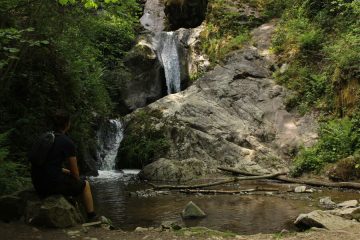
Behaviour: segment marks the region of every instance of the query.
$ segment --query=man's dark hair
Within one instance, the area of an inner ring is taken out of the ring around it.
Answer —
[[[69,124],[70,120],[70,114],[63,110],[57,110],[53,116],[53,124],[54,130],[59,131],[60,131],[64,130],[67,125]]]

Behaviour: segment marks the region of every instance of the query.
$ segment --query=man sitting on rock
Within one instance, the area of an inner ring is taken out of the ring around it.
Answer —
[[[32,181],[36,191],[42,197],[59,194],[66,196],[77,196],[82,195],[87,213],[88,221],[94,220],[96,216],[93,205],[93,200],[89,182],[85,180],[80,179],[76,155],[76,148],[74,143],[66,134],[70,127],[70,117],[66,112],[58,111],[54,116],[54,132],[55,138],[47,155],[46,160],[43,164],[39,165],[32,163],[31,172]],[[62,168],[64,163],[68,163],[69,169]]]

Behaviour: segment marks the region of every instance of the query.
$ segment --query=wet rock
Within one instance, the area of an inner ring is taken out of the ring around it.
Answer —
[[[354,219],[358,220],[360,216],[360,207],[350,207],[352,208],[336,209],[332,210],[328,210],[327,212],[333,214],[333,215],[342,217],[349,220]]]
[[[296,193],[302,193],[306,192],[307,188],[306,190],[306,186],[299,186],[295,188],[294,191]]]
[[[347,201],[337,204],[337,207],[342,208],[352,208],[358,206],[358,201],[356,200],[350,200],[348,201]]]
[[[161,228],[163,230],[169,229],[176,230],[180,230],[182,228],[181,223],[174,221],[164,221],[163,223],[162,221]]]
[[[191,201],[186,205],[186,206],[184,210],[182,212],[182,217],[186,219],[187,218],[201,218],[206,217],[206,215],[203,210],[200,209],[196,204]]]
[[[83,222],[83,218],[78,208],[75,207],[71,204],[62,196],[58,195],[52,196],[40,201],[28,201],[26,206],[25,213],[26,222],[39,226],[53,227],[58,228],[63,228],[67,227],[74,226]]]
[[[127,79],[122,88],[121,96],[123,96],[124,102],[127,108],[131,111],[144,106],[164,96],[165,82],[164,75],[162,72],[161,65],[156,55],[155,50],[151,41],[153,41],[144,35],[127,55],[125,60],[125,64],[130,71],[131,77]]]
[[[360,227],[360,224],[356,222],[342,218],[343,217],[336,216],[327,212],[326,212],[318,210],[307,214],[300,214],[294,223],[297,226],[303,229],[308,229],[312,227],[323,228],[325,228],[329,230],[338,230],[349,227],[356,226]]]
[[[144,167],[144,168],[139,174],[141,178],[153,181],[176,181],[178,182],[185,181],[197,178],[205,173],[206,165],[204,162],[194,158],[182,160],[183,161],[173,161],[168,159],[162,158]]]
[[[323,197],[325,198],[321,198],[319,202],[319,205],[324,208],[327,209],[333,209],[337,207],[335,206],[337,206],[335,202],[332,201],[330,197]]]

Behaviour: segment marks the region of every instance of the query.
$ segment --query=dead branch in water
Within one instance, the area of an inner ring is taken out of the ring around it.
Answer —
[[[310,180],[312,179],[307,180],[301,179],[290,178],[283,176],[277,176],[272,178],[274,179],[289,183],[294,183],[307,185],[320,187],[339,188],[345,188],[360,189],[360,183],[352,182],[328,182],[316,180]],[[249,176],[259,176],[259,174],[257,174],[246,172],[232,168],[222,167],[217,168],[220,170],[238,174]]]
[[[266,191],[277,192],[281,190],[277,189],[271,189],[259,188],[255,188],[253,189],[234,190],[224,190],[202,189],[190,189],[180,190],[180,192],[185,193],[193,193],[210,194],[237,194],[253,192],[260,191]]]
[[[162,189],[191,189],[202,188],[207,187],[220,185],[239,181],[246,180],[268,179],[272,179],[277,177],[281,175],[286,175],[286,173],[276,173],[274,174],[273,174],[257,176],[237,177],[224,180],[211,183],[202,184],[194,185],[156,185],[149,183],[153,188],[157,190]]]

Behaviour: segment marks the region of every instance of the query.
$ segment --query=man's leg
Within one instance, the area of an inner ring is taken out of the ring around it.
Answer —
[[[90,214],[90,213],[94,213],[93,199],[92,196],[90,185],[88,181],[85,181],[85,187],[83,191],[83,199],[87,213]]]

